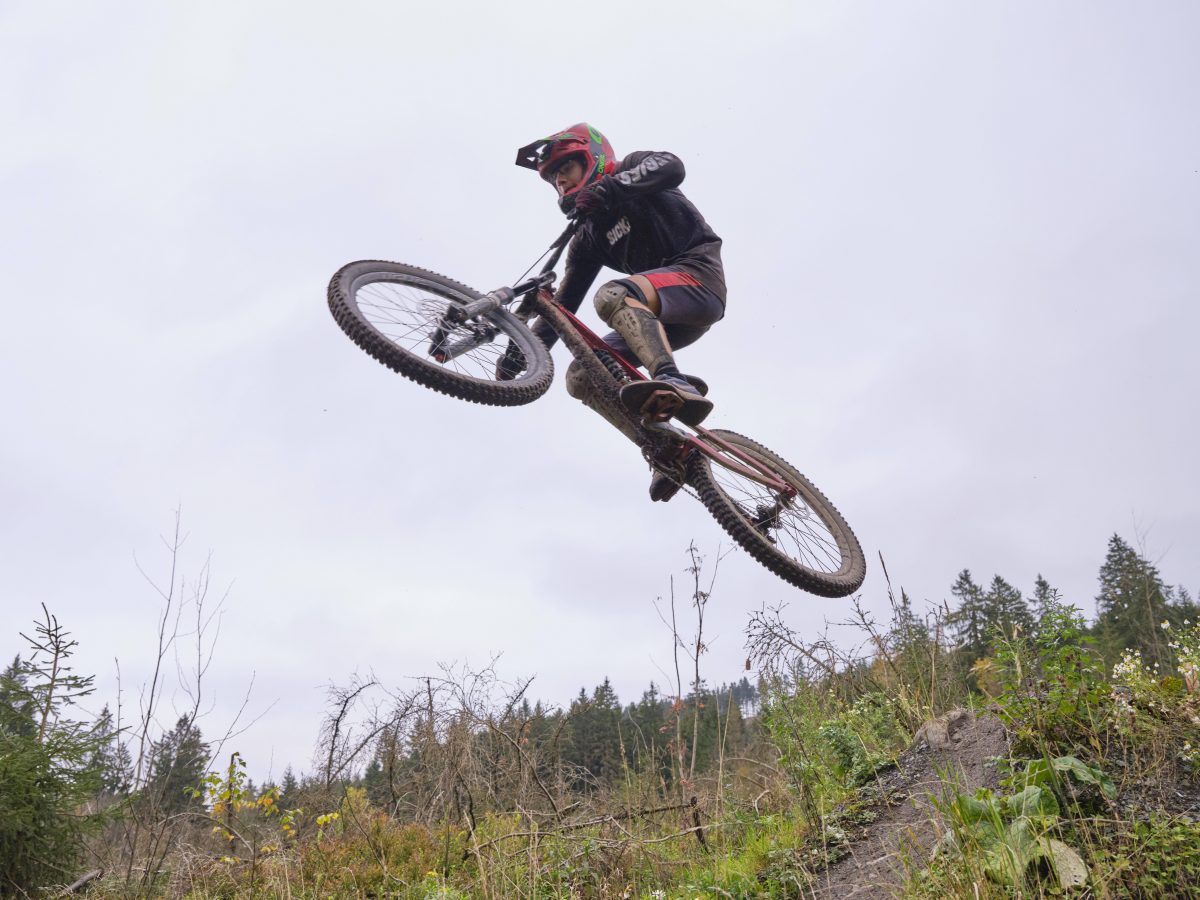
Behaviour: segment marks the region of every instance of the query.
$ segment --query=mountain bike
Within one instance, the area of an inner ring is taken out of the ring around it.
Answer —
[[[724,429],[686,426],[628,410],[619,397],[621,387],[645,376],[553,298],[554,270],[577,225],[573,222],[546,252],[550,256],[538,274],[484,294],[440,274],[400,263],[366,260],[349,263],[334,274],[328,288],[328,304],[335,320],[356,345],[387,367],[427,387],[464,400],[499,406],[523,405],[542,397],[553,380],[553,362],[545,345],[525,324],[536,315],[547,321],[582,367],[596,402],[628,424],[650,466],[696,496],[734,540],[769,570],[800,589],[825,597],[843,597],[860,588],[865,576],[865,558],[856,536],[833,504],[789,462],[752,439]],[[523,357],[524,370],[512,380],[497,380],[496,363],[505,353]]]

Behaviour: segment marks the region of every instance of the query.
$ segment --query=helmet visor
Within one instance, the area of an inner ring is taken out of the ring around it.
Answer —
[[[566,159],[581,153],[586,156],[587,142],[576,135],[569,133],[563,133],[547,138],[541,139],[523,147],[518,152],[516,163],[520,166],[537,170],[542,177],[548,179],[553,176],[547,175],[547,166],[555,169]]]

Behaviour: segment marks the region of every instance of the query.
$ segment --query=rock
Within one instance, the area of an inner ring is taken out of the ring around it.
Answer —
[[[959,739],[958,735],[962,728],[975,722],[973,714],[965,708],[957,708],[924,723],[915,734],[911,746],[913,750],[927,748],[937,750],[949,749]]]

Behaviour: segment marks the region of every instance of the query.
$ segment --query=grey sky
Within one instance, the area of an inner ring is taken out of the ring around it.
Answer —
[[[757,437],[807,471],[847,514],[872,563],[862,597],[875,610],[887,604],[876,553],[915,600],[941,601],[958,570],[1003,575],[1028,592],[1037,573],[1089,609],[1108,535],[1142,538],[1168,581],[1200,589],[1196,398],[1200,215],[1199,10],[1193,3],[796,3],[782,2],[567,5],[317,3],[86,4],[9,2],[0,13],[0,198],[0,265],[9,293],[0,353],[6,439],[0,444],[0,635],[12,655],[43,600],[80,639],[79,669],[98,673],[109,697],[118,656],[127,688],[144,679],[157,604],[133,562],[162,575],[159,538],[182,505],[190,574],[212,550],[214,586],[230,587],[210,683],[216,731],[257,671],[251,711],[276,704],[239,743],[256,771],[308,765],[325,683],[372,669],[391,684],[454,660],[482,664],[499,651],[505,677],[537,675],[532,694],[559,703],[608,675],[626,702],[669,666],[670,640],[651,605],[682,572],[690,539],[710,558],[730,544],[693,500],[650,506],[645,467],[621,438],[556,389],[528,408],[489,410],[433,394],[382,369],[340,335],[323,304],[333,270],[356,257],[410,261],[485,289],[512,281],[563,226],[550,190],[511,162],[518,145],[584,118],[604,130],[619,153],[670,149],[689,167],[684,189],[724,239],[730,314],[681,360],[713,384],[714,422]],[[723,559],[710,614],[709,680],[740,678],[742,631],[751,609],[785,600],[802,628],[841,618],[846,605],[794,592],[738,551]]]

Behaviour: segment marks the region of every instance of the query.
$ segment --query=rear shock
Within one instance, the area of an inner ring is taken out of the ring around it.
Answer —
[[[595,354],[599,359],[611,375],[620,383],[626,383],[629,379],[627,373],[615,359],[610,352],[603,350],[596,350]]]

